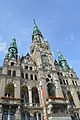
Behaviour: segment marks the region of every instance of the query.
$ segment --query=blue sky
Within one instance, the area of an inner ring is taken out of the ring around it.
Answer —
[[[33,27],[33,19],[36,19],[36,21],[45,39],[48,40],[52,51],[54,55],[54,59],[57,59],[57,49],[60,49],[62,53],[67,60],[70,65],[72,65],[78,76],[80,79],[80,0],[0,0],[0,62],[1,60],[0,65],[4,64],[3,63],[4,58],[12,38],[15,37],[17,41],[17,45],[19,50],[19,55],[26,54],[28,51],[29,53],[29,48],[31,44],[31,38]]]

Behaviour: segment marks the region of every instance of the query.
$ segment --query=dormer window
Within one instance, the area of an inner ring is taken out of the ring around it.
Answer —
[[[8,75],[11,76],[11,70],[8,70]]]
[[[24,68],[28,70],[28,66],[24,66],[26,67]]]
[[[14,62],[11,62],[11,66],[14,66]]]
[[[13,74],[13,76],[16,76],[16,71],[14,69]]]
[[[30,66],[30,70],[32,70],[32,66]]]

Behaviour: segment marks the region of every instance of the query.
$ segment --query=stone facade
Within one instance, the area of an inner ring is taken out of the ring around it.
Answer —
[[[34,27],[32,37],[32,44],[30,48],[30,54],[28,53],[27,55],[20,57],[18,55],[18,50],[16,45],[16,41],[14,38],[8,50],[8,54],[6,56],[4,60],[3,66],[0,69],[0,120],[80,120],[80,83],[79,79],[73,69],[68,66],[67,62],[64,58],[60,51],[58,51],[58,58],[59,62],[53,59],[53,58],[48,41],[45,41],[42,34],[38,28],[34,20]]]

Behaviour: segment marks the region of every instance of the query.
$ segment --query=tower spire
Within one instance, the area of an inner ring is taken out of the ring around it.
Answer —
[[[11,59],[13,56],[16,60],[17,59],[17,55],[18,51],[16,43],[16,39],[14,38],[13,38],[9,48],[8,49],[8,54],[7,55],[8,59]]]
[[[34,36],[38,35],[42,37],[43,39],[43,36],[38,27],[36,23],[35,19],[33,19],[34,23],[33,31],[32,38],[33,40]]]
[[[69,65],[68,65],[66,60],[61,53],[60,50],[57,50],[58,54],[58,58],[59,64],[61,67],[62,68],[66,70],[66,69],[70,69]]]

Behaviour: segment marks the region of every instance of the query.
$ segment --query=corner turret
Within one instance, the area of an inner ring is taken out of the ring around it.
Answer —
[[[66,60],[61,53],[60,50],[57,50],[58,54],[58,58],[59,64],[62,69],[66,70],[70,69],[69,65],[68,65]]]
[[[14,57],[16,60],[18,55],[17,56],[18,52],[18,51],[16,43],[16,39],[14,38],[13,37],[12,42],[10,45],[10,47],[9,47],[7,56],[6,56],[9,60]]]

